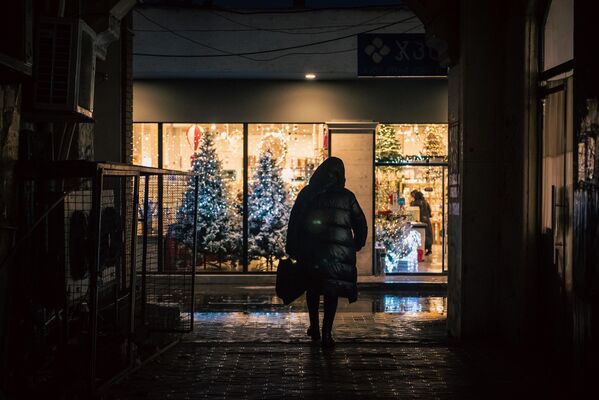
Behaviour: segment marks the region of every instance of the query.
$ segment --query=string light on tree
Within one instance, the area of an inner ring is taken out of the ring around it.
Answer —
[[[432,125],[425,127],[423,143],[423,148],[421,152],[422,156],[433,157],[439,157],[443,156],[447,153],[446,148],[444,141],[444,134],[439,127]]]
[[[376,138],[377,142],[375,154],[377,160],[392,160],[401,157],[402,150],[401,145],[396,136],[396,131],[392,125],[380,124],[377,130],[377,136]]]
[[[200,176],[198,189],[197,238],[197,250],[204,258],[204,267],[206,267],[207,258],[215,258],[220,269],[225,258],[239,260],[241,233],[235,226],[235,213],[231,203],[227,188],[222,179],[221,164],[217,157],[213,139],[213,133],[208,132],[201,136],[198,148],[192,159],[192,171]],[[176,220],[173,233],[176,239],[190,246],[193,244],[194,187],[195,177],[190,177],[187,190],[184,195],[183,203],[176,213]]]
[[[291,208],[288,192],[283,181],[281,168],[273,156],[271,151],[267,149],[260,156],[257,167],[250,184],[250,193],[248,201],[248,214],[249,236],[248,251],[251,259],[263,257],[266,262],[266,270],[272,270],[274,265],[274,259],[285,255],[285,240],[288,220]]]

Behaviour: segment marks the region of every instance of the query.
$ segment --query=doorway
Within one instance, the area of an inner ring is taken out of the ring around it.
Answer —
[[[543,259],[545,267],[550,268],[551,280],[559,282],[560,295],[565,296],[572,288],[572,256],[573,234],[572,228],[573,212],[573,164],[572,93],[572,76],[546,82],[545,94],[542,100],[542,112],[543,117],[541,139],[542,152],[541,157],[541,234],[544,239]]]

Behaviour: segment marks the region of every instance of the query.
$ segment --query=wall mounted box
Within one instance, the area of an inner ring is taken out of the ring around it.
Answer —
[[[87,118],[92,118],[93,109],[95,72],[96,63],[95,48],[95,32],[86,24],[82,20],[69,18],[40,18],[37,25],[36,36],[36,50],[34,68],[33,99],[33,107],[36,112],[52,112],[55,118],[59,118],[64,115]]]

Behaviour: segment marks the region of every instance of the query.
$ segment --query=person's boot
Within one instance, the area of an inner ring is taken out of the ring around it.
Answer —
[[[323,349],[331,349],[335,347],[335,342],[332,336],[331,332],[324,332],[323,330],[321,345]]]
[[[315,342],[317,342],[321,340],[321,336],[319,330],[319,329],[317,326],[315,327],[311,325],[306,332],[308,336],[310,336],[312,341]]]

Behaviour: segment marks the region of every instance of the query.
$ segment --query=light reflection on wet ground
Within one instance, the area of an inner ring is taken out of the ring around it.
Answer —
[[[308,315],[304,298],[299,299],[290,305],[283,305],[273,292],[274,288],[256,287],[242,287],[228,293],[206,293],[197,295],[194,315],[194,331],[186,337],[185,341],[226,343],[245,342],[275,342],[296,343],[309,341],[305,333],[308,323]],[[438,293],[419,294],[411,292],[382,293],[374,291],[361,292],[358,302],[350,304],[344,299],[340,299],[338,313],[335,320],[334,333],[338,341],[349,343],[358,342],[362,343],[391,342],[412,343],[437,342],[446,340],[446,317],[447,301],[446,296]]]
[[[213,287],[209,291],[197,293],[194,309],[198,311],[243,311],[247,312],[264,311],[307,312],[304,295],[290,305],[284,305],[274,292],[274,287],[266,287],[237,287],[226,293],[217,293]],[[409,313],[413,314],[430,312],[442,315],[446,314],[447,303],[445,295],[437,293],[390,292],[362,291],[357,302],[350,304],[344,299],[340,299],[338,312],[362,312]]]

